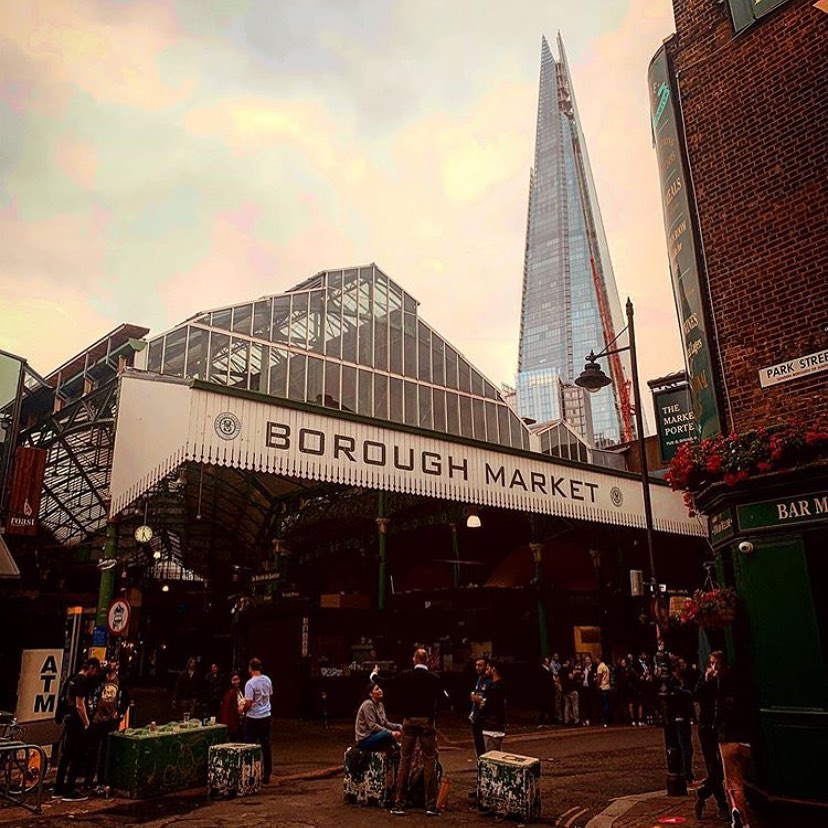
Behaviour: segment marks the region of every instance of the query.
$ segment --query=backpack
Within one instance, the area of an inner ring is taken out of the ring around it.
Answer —
[[[69,696],[73,695],[75,680],[76,676],[72,676],[65,681],[61,687],[56,704],[54,718],[55,723],[61,725],[71,712],[74,706]]]

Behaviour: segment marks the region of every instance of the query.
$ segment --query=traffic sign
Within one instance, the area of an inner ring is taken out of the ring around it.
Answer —
[[[121,636],[126,636],[128,632],[130,613],[130,606],[126,599],[122,597],[118,597],[111,602],[107,611],[107,628],[112,635]]]

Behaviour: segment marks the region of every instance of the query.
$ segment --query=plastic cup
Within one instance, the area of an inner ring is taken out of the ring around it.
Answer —
[[[211,725],[215,725],[216,723],[216,716],[210,716],[209,720],[209,724]]]
[[[190,713],[186,710],[183,714],[183,720],[185,723],[189,722],[190,717]]]

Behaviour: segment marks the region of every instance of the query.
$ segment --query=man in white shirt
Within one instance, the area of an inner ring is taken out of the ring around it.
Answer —
[[[273,687],[270,678],[262,674],[262,663],[260,659],[254,658],[249,661],[249,670],[251,677],[245,685],[244,698],[244,738],[246,743],[258,743],[262,746],[263,758],[263,784],[269,783],[272,770],[271,741],[271,698],[273,694]]]

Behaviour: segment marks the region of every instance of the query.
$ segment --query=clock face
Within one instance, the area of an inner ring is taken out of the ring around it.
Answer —
[[[151,527],[147,525],[142,525],[136,528],[134,535],[137,543],[147,543],[153,538],[153,531]]]

